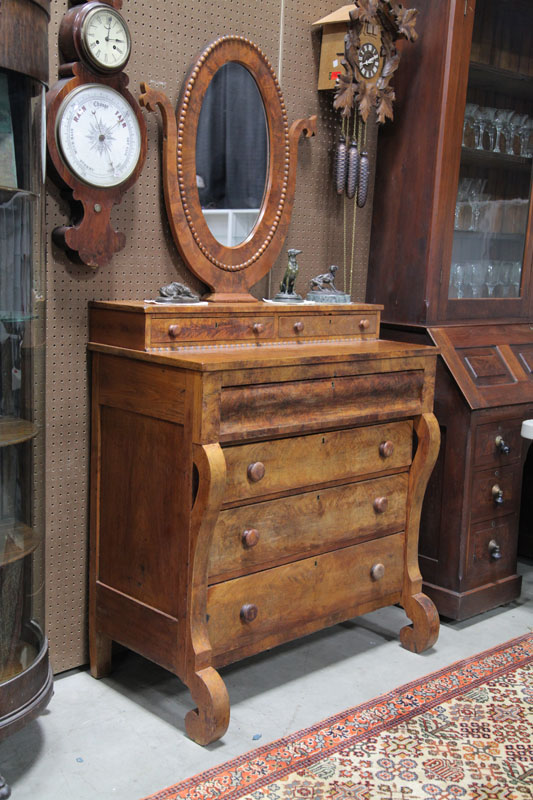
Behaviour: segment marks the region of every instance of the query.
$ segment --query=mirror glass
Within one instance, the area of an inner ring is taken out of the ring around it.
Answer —
[[[253,229],[259,215],[265,191],[269,156],[268,129],[262,97],[252,74],[238,62],[228,62],[218,69],[209,84],[203,100],[198,126],[196,145],[196,181],[203,213],[208,226],[216,240],[229,248],[244,242]]]

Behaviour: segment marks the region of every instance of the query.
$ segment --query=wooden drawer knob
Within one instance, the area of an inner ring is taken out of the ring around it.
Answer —
[[[170,325],[168,331],[169,336],[173,338],[177,337],[179,333],[179,326],[177,325]]]
[[[300,321],[296,321],[298,322],[295,322],[293,327],[294,327],[295,332],[302,332],[304,329],[304,323]]]
[[[247,475],[249,480],[253,482],[258,482],[264,477],[265,473],[265,465],[261,462],[254,462],[248,466],[247,471]]]
[[[394,449],[394,445],[392,441],[384,441],[379,446],[379,454],[384,458],[388,458],[393,455]]]
[[[243,532],[242,537],[242,542],[245,547],[250,548],[256,546],[259,540],[260,535],[258,530],[254,529],[250,529]]]
[[[370,325],[370,321],[367,319],[361,319],[359,323],[359,328],[363,331],[367,330],[368,329]]]
[[[246,604],[241,607],[240,614],[241,620],[244,622],[253,622],[256,618],[258,614],[258,607],[254,604]]]
[[[385,567],[383,563],[377,563],[372,566],[370,574],[373,580],[377,581],[383,578],[385,571]]]
[[[255,334],[260,334],[264,332],[265,328],[264,324],[262,323],[257,322],[253,324],[252,329]]]
[[[375,498],[373,505],[374,509],[377,513],[383,513],[387,510],[388,506],[388,498],[384,496]]]

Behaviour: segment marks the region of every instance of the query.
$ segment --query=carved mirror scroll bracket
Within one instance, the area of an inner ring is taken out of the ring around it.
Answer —
[[[215,292],[206,298],[212,301],[254,301],[248,290],[270,270],[282,247],[290,221],[294,197],[297,156],[297,142],[301,135],[314,136],[317,118],[297,121],[289,128],[282,92],[273,69],[263,52],[245,37],[223,36],[207,46],[191,68],[183,85],[175,117],[165,95],[141,83],[140,103],[150,111],[161,110],[164,134],[163,155],[163,178],[167,213],[174,240],[188,268]],[[211,231],[204,215],[197,186],[196,148],[200,114],[206,92],[219,69],[229,63],[238,64],[245,68],[254,80],[263,103],[268,141],[268,158],[264,194],[257,218],[250,232],[241,243],[231,246],[217,240]]]

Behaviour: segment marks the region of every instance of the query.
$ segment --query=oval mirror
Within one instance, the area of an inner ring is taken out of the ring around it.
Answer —
[[[245,241],[252,231],[258,218],[264,198],[268,166],[268,129],[263,101],[256,82],[250,71],[237,62],[227,62],[215,72],[203,99],[198,124],[196,143],[196,182],[202,211],[206,222],[215,239],[223,245],[233,247]]]
[[[206,47],[192,66],[182,86],[175,117],[168,98],[161,92],[142,84],[141,104],[151,111],[160,109],[164,127],[163,176],[167,213],[173,237],[188,268],[213,291],[204,298],[213,302],[256,302],[248,289],[267,273],[280,253],[289,226],[294,197],[298,141],[301,135],[312,136],[316,129],[316,117],[297,120],[289,127],[281,89],[271,65],[260,49],[244,37],[224,36]],[[224,200],[211,193],[211,169],[228,168],[225,154],[222,160],[219,149],[220,129],[224,125],[231,125],[230,138],[238,141],[231,157],[232,169],[221,183]],[[234,210],[242,210],[240,229],[230,236],[214,226],[213,211],[228,219]],[[226,99],[220,97],[218,83],[238,81],[236,90],[230,90]],[[241,174],[245,177],[242,188],[233,186]],[[211,119],[217,120],[216,134],[211,131]],[[235,198],[227,200],[236,187],[238,191]],[[242,147],[248,139],[251,146]]]

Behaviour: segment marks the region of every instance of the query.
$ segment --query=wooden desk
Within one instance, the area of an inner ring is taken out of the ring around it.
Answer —
[[[97,678],[111,669],[111,640],[116,640],[175,673],[187,684],[198,707],[186,716],[187,733],[202,745],[221,737],[229,723],[229,698],[217,668],[284,642],[386,605],[401,603],[413,623],[400,631],[402,645],[418,653],[435,643],[440,623],[433,603],[422,593],[417,551],[421,502],[439,447],[439,430],[432,412],[436,349],[379,340],[380,306],[284,306],[263,303],[228,306],[167,307],[102,302],[91,304],[90,327],[93,377],[90,618],[91,668]]]

